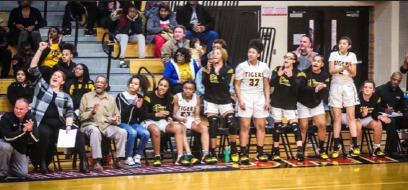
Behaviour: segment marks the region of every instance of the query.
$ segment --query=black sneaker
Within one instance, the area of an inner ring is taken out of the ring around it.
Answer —
[[[71,28],[66,28],[61,31],[62,35],[67,36],[71,36]]]
[[[93,36],[97,34],[92,30],[86,29],[85,32],[85,36]]]
[[[304,161],[304,156],[302,147],[298,147],[296,157],[297,161],[301,162]]]

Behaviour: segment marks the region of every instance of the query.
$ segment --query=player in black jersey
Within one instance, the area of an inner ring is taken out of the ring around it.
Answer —
[[[297,146],[297,153],[296,157],[298,161],[303,161],[304,159],[302,140],[301,132],[299,128],[297,114],[297,108],[296,104],[299,85],[298,81],[296,79],[300,71],[297,68],[298,63],[296,54],[289,52],[284,56],[284,62],[283,66],[279,66],[274,69],[272,75],[270,82],[270,86],[274,88],[271,98],[272,113],[271,114],[274,120],[274,130],[273,139],[274,143],[273,147],[274,155],[273,159],[276,161],[280,161],[279,142],[279,136],[283,129],[282,117],[284,116],[288,121],[287,127],[291,127],[294,133]]]
[[[302,133],[302,140],[304,144],[306,139],[305,139],[309,124],[309,118],[312,118],[314,123],[318,129],[318,136],[319,142],[318,153],[321,159],[329,159],[324,149],[324,145],[326,134],[326,129],[325,110],[323,101],[325,98],[327,102],[328,91],[330,83],[330,75],[321,69],[324,65],[324,58],[320,55],[315,55],[313,59],[311,66],[299,73],[300,86],[299,88],[297,108],[300,128]]]
[[[355,105],[355,110],[356,126],[357,136],[360,136],[361,131],[362,127],[368,128],[373,130],[373,134],[374,142],[373,148],[374,152],[373,152],[372,156],[383,157],[386,155],[380,148],[383,128],[383,123],[386,127],[393,126],[395,133],[395,121],[393,121],[385,115],[381,115],[379,112],[381,111],[380,106],[381,102],[381,98],[375,93],[375,83],[369,80],[364,82],[358,95],[360,101],[360,105]],[[342,114],[342,123],[348,126],[348,122],[346,114]],[[352,152],[349,154],[352,155]]]
[[[217,162],[215,151],[219,118],[218,115],[221,114],[224,119],[226,125],[229,129],[231,148],[231,157],[233,162],[238,162],[239,157],[237,153],[236,141],[237,129],[237,124],[235,120],[234,112],[231,95],[229,91],[229,84],[231,83],[232,75],[234,72],[233,68],[225,64],[229,55],[224,48],[213,49],[213,63],[208,63],[206,68],[202,69],[202,82],[205,88],[204,97],[204,112],[207,116],[209,123],[209,133],[211,141],[210,146],[210,154],[213,162]]]

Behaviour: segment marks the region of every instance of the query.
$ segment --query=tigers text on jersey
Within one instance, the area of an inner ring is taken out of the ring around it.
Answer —
[[[195,94],[194,93],[190,101],[187,102],[184,98],[183,100],[182,92],[176,94],[178,97],[178,108],[176,114],[177,116],[182,117],[186,117],[186,116],[194,119],[195,110],[197,105],[197,95]]]
[[[265,77],[269,79],[270,77],[270,73],[269,68],[266,63],[259,61],[258,62],[256,66],[251,65],[249,61],[246,61],[239,64],[236,69],[235,76],[235,80],[242,80],[241,83],[240,88],[241,86],[241,91],[247,93],[261,93],[264,91],[263,86],[263,78]]]
[[[355,54],[351,52],[349,52],[345,55],[342,55],[340,51],[336,51],[331,53],[329,58],[329,62],[334,62],[334,69],[341,69],[343,65],[344,65],[348,62],[352,64],[357,64],[357,59]],[[332,76],[332,84],[346,84],[353,83],[353,79],[352,78],[349,74],[347,70],[342,70],[344,71],[333,75]]]

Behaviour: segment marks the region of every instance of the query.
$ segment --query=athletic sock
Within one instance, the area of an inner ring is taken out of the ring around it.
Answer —
[[[207,150],[202,150],[202,154],[204,155],[208,155],[209,151]]]
[[[258,155],[263,155],[263,146],[257,146],[257,151]]]
[[[236,154],[237,152],[237,147],[236,142],[231,142],[231,154]]]
[[[377,150],[375,149],[380,148],[381,145],[379,144],[374,144],[373,146],[373,150]]]
[[[322,141],[319,141],[319,147],[320,151],[324,151],[324,143],[326,142]]]
[[[338,138],[334,138],[334,150],[337,151],[338,151],[338,148],[340,139]]]
[[[217,157],[216,156],[215,148],[210,148],[209,153],[210,151],[211,156]]]
[[[247,147],[241,147],[243,146],[240,147],[242,156],[246,156],[247,154]]]
[[[353,148],[358,148],[357,139],[357,137],[352,137]]]
[[[181,154],[177,156],[178,159],[182,157],[184,155],[182,154]]]
[[[186,152],[187,155],[192,155],[192,154],[191,150],[187,151]]]

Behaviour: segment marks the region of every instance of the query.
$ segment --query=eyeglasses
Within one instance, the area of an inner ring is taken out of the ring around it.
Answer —
[[[83,70],[83,68],[75,68],[75,70]]]
[[[283,56],[284,59],[290,60],[294,60],[296,59],[289,56]]]
[[[185,57],[185,55],[183,54],[176,54],[177,57]]]

